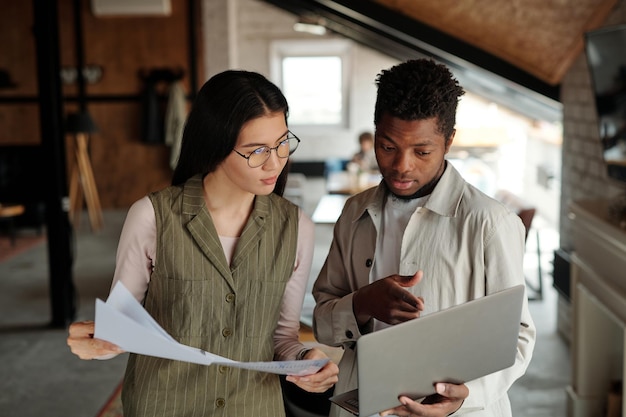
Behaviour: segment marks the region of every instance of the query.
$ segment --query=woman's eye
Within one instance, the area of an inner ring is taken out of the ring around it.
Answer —
[[[267,152],[267,147],[261,147],[256,149],[251,153],[258,155],[263,154]]]

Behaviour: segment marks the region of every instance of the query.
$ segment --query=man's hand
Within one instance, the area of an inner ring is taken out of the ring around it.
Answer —
[[[405,396],[400,396],[399,400],[403,405],[380,413],[381,416],[396,415],[400,417],[412,417],[416,416],[425,417],[445,417],[450,415],[459,409],[469,394],[469,390],[467,386],[463,384],[458,385],[445,383],[437,383],[435,386],[437,393],[427,397],[420,403],[412,400]]]
[[[98,358],[102,359],[114,356],[124,351],[114,344],[93,337],[95,329],[95,324],[92,320],[72,323],[69,328],[69,335],[67,339],[67,343],[73,353],[82,359],[87,360]]]
[[[301,376],[290,375],[286,377],[286,380],[293,383],[302,389],[309,392],[322,393],[326,391],[334,385],[338,380],[338,374],[339,370],[337,365],[330,360],[327,364],[316,373],[311,375]],[[316,359],[324,359],[329,357],[319,349],[313,348],[307,352],[303,359],[309,360]]]
[[[420,313],[424,308],[424,302],[421,297],[417,297],[405,289],[413,286],[420,282],[423,275],[423,271],[418,271],[412,276],[406,276],[394,275],[377,280],[371,284],[363,287],[356,291],[353,297],[353,308],[355,316],[359,325],[363,325],[373,317],[385,323],[393,325],[401,323],[419,317]]]

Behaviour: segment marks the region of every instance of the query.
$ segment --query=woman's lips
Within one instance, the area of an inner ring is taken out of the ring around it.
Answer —
[[[268,185],[275,185],[276,182],[278,177],[276,176],[269,178],[260,180],[265,184]]]

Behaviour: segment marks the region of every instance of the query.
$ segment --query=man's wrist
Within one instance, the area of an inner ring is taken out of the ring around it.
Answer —
[[[452,416],[458,411],[462,408],[464,401],[464,399],[461,403],[461,404],[456,410],[449,414],[448,415],[448,416]]]
[[[360,294],[359,289],[353,293],[352,299],[352,303],[353,313],[359,327],[363,326],[372,318],[366,312],[362,312],[362,307],[359,300]]]

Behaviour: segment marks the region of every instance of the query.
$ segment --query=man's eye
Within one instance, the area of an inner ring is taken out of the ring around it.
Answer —
[[[286,139],[282,141],[279,143],[279,146],[289,146],[289,139]]]

